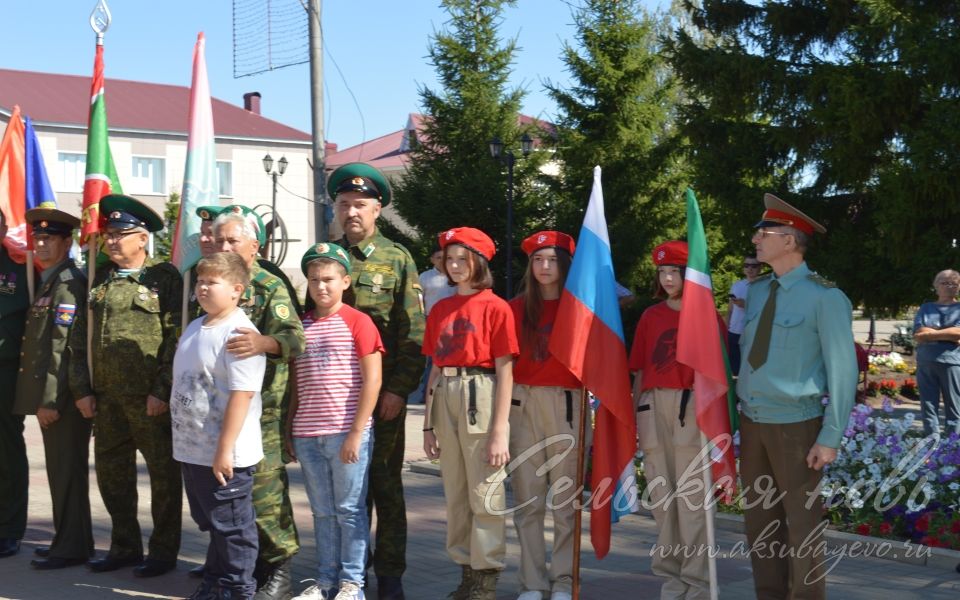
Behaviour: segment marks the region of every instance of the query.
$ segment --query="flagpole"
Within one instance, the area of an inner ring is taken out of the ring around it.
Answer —
[[[712,453],[700,451],[703,456],[703,474],[705,484],[704,507],[706,514],[706,525],[708,560],[708,570],[711,600],[718,600],[719,594],[719,589],[717,577],[716,556],[714,552],[715,544],[715,497],[713,491],[713,486],[711,470],[712,467],[710,457]],[[702,430],[700,434],[702,448],[706,450],[708,442]]]
[[[35,280],[34,265],[34,256],[32,250],[26,250],[26,271],[28,290],[28,295],[30,303],[32,304],[34,300],[34,284]]]
[[[579,600],[580,594],[581,535],[582,526],[583,500],[582,488],[584,480],[585,460],[585,452],[587,401],[587,391],[585,387],[581,387],[578,425],[576,483],[574,489],[579,492],[580,497],[575,499],[574,527],[573,538],[572,593],[572,600]]]
[[[189,286],[190,269],[183,273],[182,311],[181,330],[181,336],[187,327],[189,319],[188,311],[189,305],[189,295],[190,291]]]

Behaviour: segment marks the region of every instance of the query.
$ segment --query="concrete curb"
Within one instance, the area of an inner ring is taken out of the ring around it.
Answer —
[[[899,563],[923,566],[952,571],[960,564],[960,551],[941,548],[928,547],[904,541],[885,538],[880,538],[833,530],[828,528],[825,532],[825,539],[836,547],[842,547],[847,554],[854,556],[866,554]],[[716,529],[739,534],[745,534],[743,515],[719,512],[715,516]],[[440,466],[425,460],[409,462],[408,468],[411,472],[429,475],[440,476]],[[636,514],[652,518],[652,513],[644,508]]]

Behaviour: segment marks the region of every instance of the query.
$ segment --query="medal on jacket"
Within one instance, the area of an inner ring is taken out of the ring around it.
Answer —
[[[372,278],[373,285],[372,288],[373,293],[379,293],[383,290],[381,287],[383,283],[383,275],[380,273],[375,273]]]
[[[12,295],[16,293],[16,286],[17,278],[16,273],[8,273],[4,274],[0,274],[0,294]]]

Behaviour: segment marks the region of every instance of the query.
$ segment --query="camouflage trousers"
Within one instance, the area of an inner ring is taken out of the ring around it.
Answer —
[[[280,421],[273,420],[261,423],[264,457],[262,461],[257,464],[253,484],[252,498],[255,511],[259,542],[258,567],[280,563],[295,555],[299,550],[299,539],[293,516],[292,505],[289,496],[289,480],[282,458],[281,448]]]
[[[112,521],[110,556],[121,558],[143,554],[140,526],[137,519],[137,482],[136,451],[140,451],[145,460],[151,487],[151,510],[154,527],[148,543],[149,557],[164,561],[176,561],[181,539],[182,482],[179,464],[173,459],[171,429],[169,412],[159,416],[146,416],[146,398],[98,394],[94,430],[95,471],[101,496]]]
[[[24,424],[24,416],[12,414],[15,387],[17,378],[17,360],[0,362],[0,402],[0,538],[23,539],[27,521],[28,489],[28,468],[25,443],[23,438]]]
[[[407,412],[405,407],[394,420],[382,420],[374,413],[374,442],[369,474],[367,502],[369,516],[376,509],[376,533],[373,566],[377,576],[402,576],[406,567],[405,557],[407,537],[407,521],[402,479],[402,471],[405,446],[405,419]]]

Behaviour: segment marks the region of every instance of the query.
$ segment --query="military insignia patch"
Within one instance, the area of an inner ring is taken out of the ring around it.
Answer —
[[[118,211],[113,211],[110,215],[109,219],[114,220],[118,219],[121,217],[121,213]]]
[[[362,177],[355,177],[351,179],[351,184],[357,186],[362,186],[364,185],[364,181]]]
[[[274,311],[277,317],[283,320],[289,319],[290,315],[290,310],[288,306],[284,304],[279,304],[274,307]]]
[[[76,305],[72,304],[62,304],[57,304],[55,319],[55,324],[65,326],[73,324],[76,312]]]
[[[325,243],[318,243],[315,247],[316,252],[320,254],[324,254],[328,252],[329,248],[329,246]]]
[[[205,210],[201,210],[199,216],[200,216],[202,220],[210,220],[210,215],[209,211]]]

